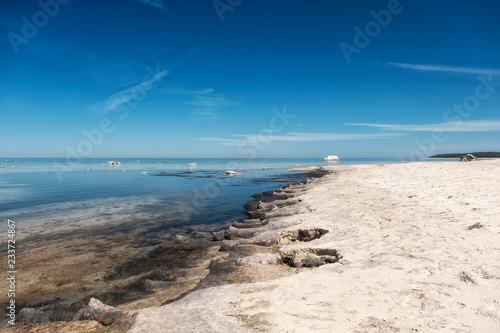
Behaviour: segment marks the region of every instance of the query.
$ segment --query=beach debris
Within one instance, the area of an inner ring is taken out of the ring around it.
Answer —
[[[189,165],[190,167],[194,167],[198,165],[195,163],[190,163]]]
[[[10,166],[11,169],[16,169],[18,167],[16,166]]]
[[[121,166],[121,162],[111,161],[110,162],[109,160],[108,165],[114,167],[119,167]]]
[[[474,224],[469,226],[468,229],[469,230],[478,229],[483,227],[485,225],[480,224],[482,223],[477,222]]]
[[[317,267],[329,263],[336,263],[342,258],[336,249],[327,249],[303,248],[305,249],[300,249],[284,250],[280,251],[281,259],[282,263],[294,268],[307,267]]]
[[[464,162],[477,161],[477,159],[474,155],[470,154],[467,154],[465,155],[460,158],[460,162]]]
[[[240,175],[242,174],[235,171],[229,170],[230,171],[225,171],[225,174],[228,176],[233,176]]]
[[[105,164],[103,163],[101,163],[101,166],[105,166]]]
[[[339,161],[339,157],[335,155],[328,155],[327,157],[323,158],[323,161]]]
[[[297,164],[295,164],[295,167],[299,167],[303,165]]]
[[[180,168],[180,165],[176,165],[175,168]]]
[[[89,168],[86,168],[83,170],[87,171],[91,171],[93,169]]]
[[[148,172],[147,171],[143,171],[143,172],[140,173],[142,174],[147,174]]]
[[[459,274],[459,278],[461,282],[476,284],[476,281],[468,274],[464,271],[461,271]]]
[[[3,169],[4,167],[5,166],[0,166],[0,169]]]
[[[162,162],[158,162],[158,164],[162,164]]]
[[[123,169],[122,172],[128,172],[128,170],[127,169]]]

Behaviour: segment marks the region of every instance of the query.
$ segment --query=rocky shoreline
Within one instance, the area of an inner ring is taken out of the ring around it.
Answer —
[[[246,203],[244,213],[248,218],[233,222],[233,225],[212,233],[202,232],[195,235],[177,235],[174,240],[157,247],[144,259],[135,260],[116,269],[114,274],[107,276],[105,280],[108,285],[76,301],[63,303],[54,302],[23,308],[18,317],[20,325],[16,328],[15,332],[40,331],[74,327],[74,332],[85,330],[82,325],[92,326],[92,332],[125,332],[130,324],[134,313],[141,308],[159,306],[171,303],[196,290],[226,284],[263,281],[297,273],[295,268],[316,266],[338,261],[339,255],[335,250],[305,252],[279,251],[284,245],[308,241],[319,238],[329,231],[320,228],[299,230],[283,233],[279,230],[288,227],[277,222],[280,217],[306,212],[309,208],[300,206],[301,199],[297,197],[306,192],[308,184],[331,171],[324,169],[309,171],[308,179],[301,183],[288,185],[276,190],[252,195],[254,199]],[[274,263],[273,268],[264,270],[254,267],[253,263]]]
[[[324,250],[286,251],[280,249],[286,245],[311,241],[319,238],[329,231],[321,228],[305,229],[299,229],[291,231],[282,231],[293,225],[280,222],[281,217],[304,213],[310,210],[309,207],[300,205],[302,200],[298,197],[307,192],[308,185],[316,179],[332,172],[326,169],[319,169],[309,173],[309,179],[302,183],[287,185],[276,190],[252,195],[253,200],[246,203],[244,213],[248,218],[234,223],[229,227],[213,233],[213,240],[220,242],[220,251],[228,253],[228,256],[214,260],[210,263],[210,272],[200,284],[198,289],[233,283],[244,283],[265,281],[297,273],[295,268],[306,267],[316,267],[324,264],[339,261],[340,255],[334,250]],[[272,264],[272,266],[251,265],[253,264]]]
[[[299,229],[285,232],[281,230],[290,226],[278,222],[278,218],[308,212],[311,208],[298,205],[302,200],[299,196],[308,190],[305,184],[289,185],[276,190],[253,195],[254,199],[246,204],[244,213],[249,218],[235,223],[227,229],[214,233],[214,240],[222,242],[220,251],[230,251],[234,257],[237,252],[249,252],[239,250],[251,246],[267,247],[265,251],[255,251],[253,255],[240,258],[234,262],[238,266],[243,266],[253,262],[263,263],[268,262],[287,264],[291,267],[314,267],[326,262],[332,262],[339,258],[319,258],[322,260],[303,261],[295,260],[295,255],[279,251],[273,254],[268,253],[269,248],[280,248],[285,245],[311,241],[319,238],[329,230],[319,228],[307,229]],[[320,169],[311,174],[316,178],[331,173],[326,169]],[[331,253],[334,257],[338,255]],[[308,256],[310,260],[313,256]],[[325,254],[321,256],[329,256]]]

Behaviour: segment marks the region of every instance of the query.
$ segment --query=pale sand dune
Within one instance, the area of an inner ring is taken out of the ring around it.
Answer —
[[[294,222],[292,229],[320,227],[330,231],[325,236],[310,242],[286,246],[337,249],[343,257],[340,262],[315,268],[300,268],[297,274],[265,282],[222,286],[197,291],[174,303],[158,308],[144,309],[139,312],[130,332],[288,332],[500,332],[500,160],[468,163],[444,162],[330,167],[339,172],[314,181],[298,205],[311,208],[300,214],[279,218],[283,222]],[[478,222],[484,227],[468,229]]]

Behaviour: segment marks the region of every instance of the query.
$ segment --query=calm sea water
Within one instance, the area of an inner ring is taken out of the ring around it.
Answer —
[[[241,217],[244,203],[251,199],[251,194],[275,189],[294,180],[299,181],[300,176],[284,171],[297,165],[308,166],[313,165],[394,163],[403,161],[396,159],[342,159],[339,163],[325,162],[319,159],[168,159],[89,159],[69,163],[64,159],[0,159],[0,192],[0,208],[2,220],[11,219],[23,225],[21,236],[40,235],[54,231],[69,232],[73,228],[83,228],[93,226],[111,226],[128,221],[151,221],[163,225],[218,224]],[[243,175],[229,177],[224,174],[225,170],[235,170]],[[106,164],[109,160],[121,161],[121,167],[111,167]],[[189,163],[196,163],[195,167],[190,168]],[[17,166],[12,170],[11,165]]]

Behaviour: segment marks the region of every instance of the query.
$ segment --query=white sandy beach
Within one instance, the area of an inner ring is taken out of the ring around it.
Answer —
[[[282,250],[293,248],[337,249],[343,257],[340,261],[315,268],[298,268],[297,274],[263,282],[227,285],[199,290],[176,302],[157,308],[140,310],[134,320],[130,332],[318,332],[500,332],[500,160],[467,163],[449,162],[346,166],[334,166],[335,173],[313,181],[296,206],[298,214],[274,219],[265,227],[282,226],[289,230],[316,228],[328,229],[329,233],[313,241],[284,246]],[[251,263],[250,268],[263,271],[272,264]]]

